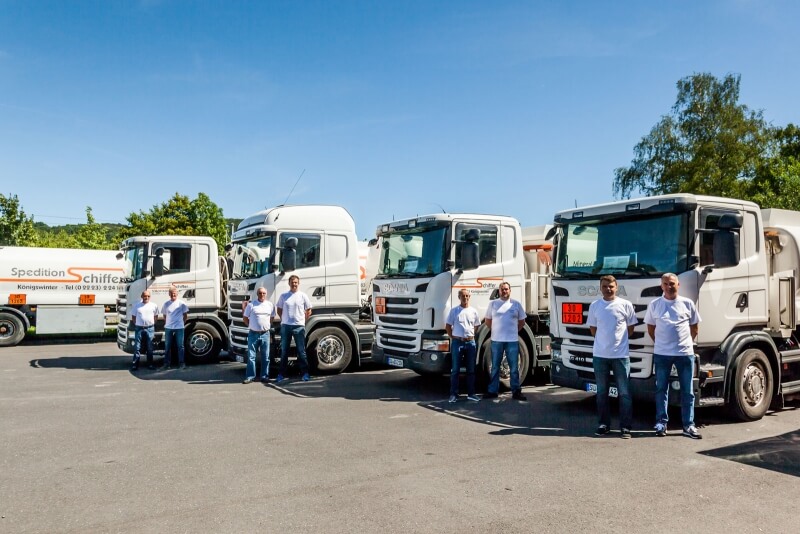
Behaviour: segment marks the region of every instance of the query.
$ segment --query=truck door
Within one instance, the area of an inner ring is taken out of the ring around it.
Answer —
[[[472,295],[470,304],[477,309],[481,319],[484,315],[490,298],[503,279],[503,267],[499,247],[499,225],[488,223],[459,222],[455,226],[455,237],[456,245],[455,258],[457,273],[454,277],[451,299],[451,307],[458,306],[458,291],[463,288],[469,289]],[[467,232],[475,229],[479,230],[478,245],[479,268],[464,271],[461,264],[462,252],[467,236]]]
[[[347,235],[326,233],[325,238],[325,291],[326,298],[325,305],[332,310],[351,311],[357,310],[360,304],[360,287],[359,250],[357,245]]]
[[[160,306],[169,299],[168,292],[170,286],[175,285],[178,289],[179,298],[184,299],[190,308],[195,308],[195,295],[197,291],[195,275],[196,266],[192,263],[196,261],[192,253],[192,243],[178,243],[166,241],[152,242],[150,263],[149,267],[152,274],[153,264],[156,257],[160,257],[163,264],[163,275],[155,279],[150,286],[151,300]]]
[[[744,218],[745,223],[739,234],[740,261],[738,265],[724,268],[714,268],[709,272],[700,271],[697,306],[703,321],[699,328],[698,343],[707,344],[717,344],[723,341],[737,325],[750,323],[750,264],[757,260],[757,256],[748,254],[747,232],[755,231],[748,226],[753,224],[753,218]],[[699,209],[698,229],[716,229],[720,217],[726,213],[731,214],[743,213],[736,209],[717,207],[709,207]],[[698,235],[700,268],[714,264],[713,247],[715,234],[703,232]]]
[[[312,307],[317,309],[326,307],[326,281],[323,257],[325,253],[323,245],[322,235],[318,233],[306,233],[286,232],[279,235],[279,246],[283,249],[288,238],[297,238],[296,255],[296,267],[294,271],[286,272],[279,270],[276,274],[275,303],[280,295],[289,290],[288,280],[291,275],[297,275],[300,279],[300,290],[307,294],[312,304]]]

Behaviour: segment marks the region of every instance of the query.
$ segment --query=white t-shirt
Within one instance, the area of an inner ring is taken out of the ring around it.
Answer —
[[[306,294],[298,290],[295,292],[287,291],[281,295],[277,303],[276,307],[281,309],[281,323],[288,325],[305,325],[305,311],[312,308],[311,302]]]
[[[265,299],[263,302],[257,300],[248,302],[243,314],[249,319],[249,330],[259,332],[269,330],[271,325],[271,319],[275,314],[275,307],[273,303]]]
[[[511,298],[507,300],[497,299],[490,302],[486,312],[485,318],[491,320],[491,341],[506,342],[518,341],[518,321],[525,319],[527,315],[522,306],[519,302]]]
[[[165,328],[172,329],[183,329],[185,325],[184,324],[183,315],[189,312],[188,306],[182,299],[177,299],[174,301],[168,300],[162,305],[161,314],[165,316]]]
[[[690,325],[698,324],[701,319],[693,301],[679,295],[673,300],[668,300],[662,296],[650,302],[645,317],[645,323],[649,325],[655,325],[655,337],[654,354],[669,356],[685,355],[690,356],[694,354]]]
[[[155,317],[158,312],[158,305],[151,301],[145,303],[141,300],[132,307],[131,316],[135,316],[135,325],[147,327],[155,325]]]
[[[474,338],[475,328],[480,325],[480,318],[476,309],[472,307],[464,307],[460,305],[451,309],[445,322],[452,327],[452,334],[454,337],[467,338]]]
[[[606,358],[624,358],[629,356],[628,326],[636,325],[638,321],[632,303],[620,297],[617,297],[610,301],[599,299],[590,304],[586,325],[597,328],[593,346],[593,357]]]

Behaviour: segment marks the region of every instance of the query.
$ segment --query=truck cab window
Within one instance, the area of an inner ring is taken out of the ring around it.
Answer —
[[[498,230],[496,226],[492,225],[483,225],[464,223],[458,223],[455,228],[455,238],[456,242],[455,253],[456,268],[462,268],[461,261],[463,245],[469,231],[475,229],[479,230],[478,247],[479,264],[484,265],[497,263],[497,248]]]
[[[286,240],[293,237],[297,239],[296,255],[297,261],[297,269],[312,267],[318,267],[321,263],[321,236],[317,234],[285,233],[280,236],[281,247],[285,246]]]

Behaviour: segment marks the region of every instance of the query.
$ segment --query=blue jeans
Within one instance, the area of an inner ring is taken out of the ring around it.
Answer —
[[[516,392],[520,391],[520,382],[518,364],[519,345],[518,341],[506,342],[491,341],[492,361],[492,365],[490,381],[487,392],[496,394],[499,390],[500,368],[503,354],[504,352],[510,369],[510,383],[512,392]]]
[[[450,379],[450,395],[458,395],[459,377],[462,355],[466,366],[467,380],[467,387],[468,395],[475,395],[475,371],[477,350],[475,340],[465,341],[455,339],[451,339],[451,355],[452,363]]]
[[[593,365],[595,375],[597,390],[596,400],[600,425],[611,426],[611,422],[609,402],[609,388],[610,376],[612,369],[614,375],[620,402],[620,428],[631,429],[632,419],[632,399],[630,389],[630,358],[604,358],[594,356]]]
[[[270,341],[270,332],[266,331],[262,333],[250,330],[248,333],[248,357],[246,373],[246,378],[255,378],[256,374],[256,353],[259,352],[261,364],[261,378],[268,378],[270,361],[269,355]]]
[[[281,351],[280,374],[285,376],[287,372],[288,355],[288,351],[291,339],[294,339],[298,359],[300,363],[301,373],[305,374],[308,373],[308,364],[305,345],[305,325],[291,325],[281,324]]]
[[[179,329],[165,328],[165,352],[164,365],[171,365],[172,345],[174,341],[177,346],[178,358],[179,364],[184,364],[184,354],[185,350],[184,345],[184,328]]]
[[[683,429],[687,428],[694,424],[694,401],[693,382],[694,356],[688,356],[682,355],[676,356],[655,355],[654,358],[656,381],[655,403],[656,407],[656,423],[661,423],[666,426],[668,422],[669,378],[673,364],[677,371],[681,394],[681,410]]]
[[[153,363],[153,348],[154,326],[141,326],[135,325],[135,338],[133,362],[134,365],[138,365],[141,355],[142,342],[144,339],[148,365]]]

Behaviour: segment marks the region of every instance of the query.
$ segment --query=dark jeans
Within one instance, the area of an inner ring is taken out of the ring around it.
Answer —
[[[153,360],[153,348],[154,326],[137,326],[135,328],[135,342],[134,349],[133,364],[138,365],[141,354],[142,342],[144,340],[148,364],[152,364]]]
[[[250,330],[248,333],[248,357],[246,371],[246,378],[255,378],[256,374],[256,359],[257,353],[260,354],[261,368],[261,378],[269,378],[269,372],[270,360],[269,356],[270,344],[270,331],[260,332]]]
[[[601,425],[611,426],[611,420],[609,404],[609,386],[611,371],[613,372],[617,386],[618,395],[620,403],[620,428],[631,429],[632,419],[632,399],[630,389],[630,358],[609,358],[593,357],[593,365],[595,374],[597,390],[596,398],[599,421]]]
[[[450,395],[458,395],[459,378],[462,356],[466,369],[468,395],[475,395],[475,373],[477,349],[475,341],[464,341],[457,339],[451,339],[451,353],[452,363],[450,379]]]
[[[177,345],[178,358],[179,364],[184,364],[184,354],[185,350],[184,345],[184,328],[177,329],[165,328],[165,357],[164,361],[165,365],[171,365],[171,356],[172,352],[171,350],[173,342]]]
[[[671,370],[674,364],[677,371],[681,395],[681,411],[683,428],[685,429],[694,424],[694,396],[693,387],[694,355],[690,356],[681,355],[677,356],[671,356],[654,354],[654,360],[656,383],[655,403],[656,407],[656,423],[661,423],[666,426],[668,422],[669,387]]]
[[[291,325],[281,324],[281,349],[280,374],[285,376],[287,372],[288,356],[288,351],[292,337],[294,340],[298,359],[300,363],[301,374],[307,374],[309,369],[306,353],[305,342],[305,325]]]

